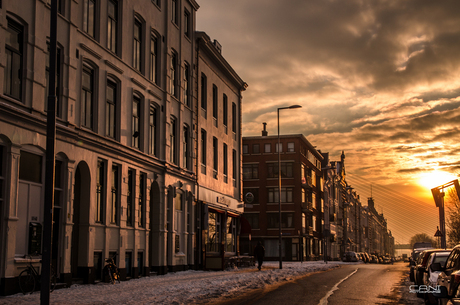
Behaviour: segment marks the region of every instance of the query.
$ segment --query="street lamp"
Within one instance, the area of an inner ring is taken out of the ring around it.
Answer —
[[[282,241],[281,220],[281,173],[280,144],[280,133],[279,114],[280,110],[287,109],[293,109],[300,108],[303,106],[297,105],[291,105],[293,106],[277,108],[277,117],[278,139],[278,187],[279,218],[279,269],[282,269],[282,247],[281,245]]]

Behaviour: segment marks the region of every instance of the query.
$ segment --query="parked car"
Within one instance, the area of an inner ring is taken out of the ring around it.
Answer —
[[[428,261],[428,259],[432,253],[441,252],[447,252],[450,254],[451,249],[428,249],[430,250],[426,250],[422,251],[418,257],[416,265],[414,269],[414,281],[415,285],[422,285],[424,284],[423,279],[423,277],[425,273]],[[418,297],[423,297],[424,294],[417,294]]]
[[[442,268],[444,267],[447,259],[451,251],[443,251],[439,252],[434,252],[430,254],[428,260],[425,271],[423,275],[423,284],[430,287],[437,287],[437,281],[440,271],[434,271],[432,268],[432,264],[436,263],[440,263]],[[424,294],[425,303],[433,304],[437,304],[437,300],[432,293]]]
[[[371,255],[370,258],[370,263],[378,263],[378,259],[376,255]]]
[[[431,267],[433,271],[440,271],[436,284],[440,286],[440,293],[435,293],[434,296],[437,297],[442,304],[446,304],[449,299],[460,298],[460,244],[455,246],[448,257],[446,263],[444,267],[439,263],[434,263]]]
[[[370,261],[370,257],[368,253],[364,252],[361,254],[363,254],[364,260],[362,260],[366,263],[369,263]]]
[[[427,250],[429,248],[423,248],[419,249],[414,249],[411,254],[409,263],[410,267],[410,271],[409,273],[410,277],[410,281],[415,282],[415,280],[414,276],[415,272],[414,271],[416,266],[416,262],[420,254],[423,250]]]
[[[343,253],[342,261],[347,262],[358,262],[359,259],[356,253],[357,252],[350,251]]]

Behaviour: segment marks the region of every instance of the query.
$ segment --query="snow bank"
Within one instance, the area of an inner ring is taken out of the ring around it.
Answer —
[[[187,271],[172,273],[160,276],[145,277],[122,282],[114,285],[103,283],[91,285],[73,285],[69,288],[56,290],[50,296],[51,304],[152,304],[181,304],[200,303],[221,297],[235,297],[254,289],[262,288],[266,286],[292,280],[308,273],[335,268],[344,263],[336,262],[331,262],[327,264],[323,262],[283,262],[283,269],[278,269],[279,262],[265,262],[260,272],[256,267],[231,269],[223,271]],[[6,297],[0,297],[0,304],[39,304],[40,300],[39,291],[31,295],[18,294]]]

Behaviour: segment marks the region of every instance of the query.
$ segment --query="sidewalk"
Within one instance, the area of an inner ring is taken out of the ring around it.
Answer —
[[[252,267],[222,271],[196,271],[192,270],[130,280],[113,285],[105,283],[82,285],[73,285],[69,288],[55,290],[50,297],[50,304],[78,304],[187,304],[212,302],[213,299],[224,297],[235,297],[251,290],[261,288],[284,281],[288,281],[311,272],[326,270],[338,267],[342,262],[330,262],[326,264],[322,262],[283,262],[283,269],[278,269],[279,262],[265,262],[260,272],[256,267]],[[40,304],[40,293],[36,292],[31,295],[18,294],[0,298],[0,304]]]

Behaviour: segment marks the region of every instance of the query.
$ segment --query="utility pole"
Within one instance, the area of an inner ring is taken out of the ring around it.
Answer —
[[[41,284],[40,304],[44,305],[50,303],[50,286],[51,264],[52,238],[53,215],[54,205],[55,153],[56,123],[56,80],[57,34],[57,0],[51,0],[50,29],[50,50],[49,59],[50,63],[49,78],[49,93],[48,98],[47,121],[46,152],[45,187],[44,217],[43,220],[43,244],[42,261]]]
[[[444,200],[445,194],[444,189],[453,186],[455,187],[457,194],[460,200],[460,188],[458,180],[454,180],[452,181],[437,187],[431,189],[432,194],[435,201],[435,205],[439,208],[439,218],[440,224],[439,228],[440,230],[441,244],[441,248],[446,249],[447,245],[446,244],[446,240],[445,217],[445,213]]]

